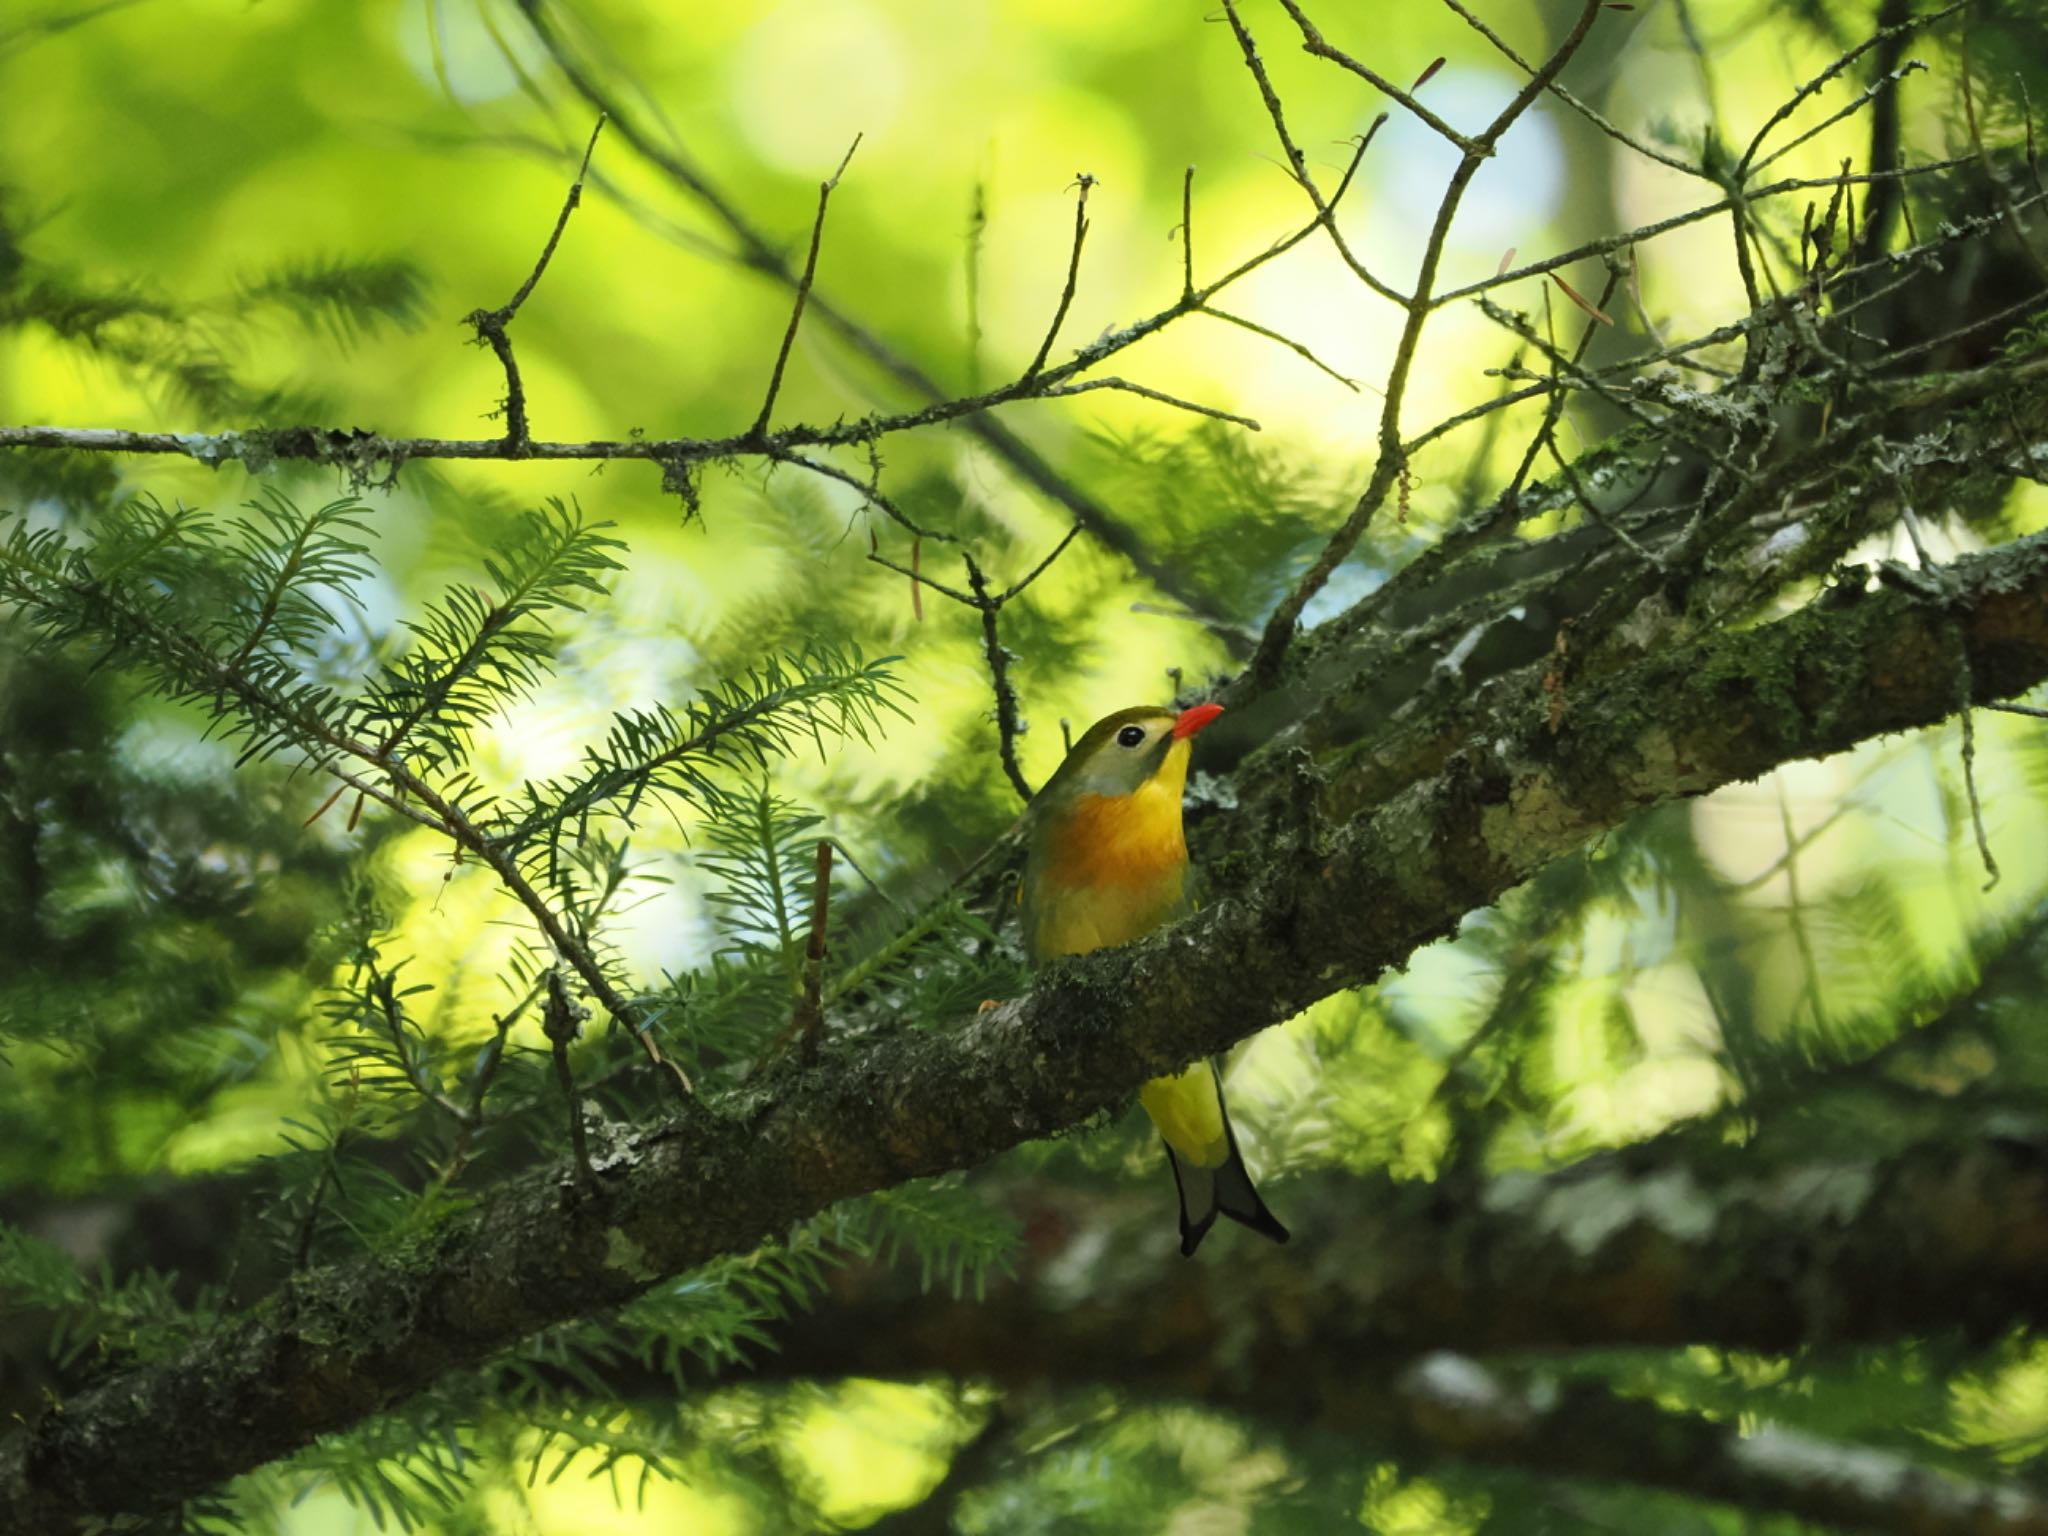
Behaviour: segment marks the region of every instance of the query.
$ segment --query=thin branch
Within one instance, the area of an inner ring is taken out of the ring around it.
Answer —
[[[1772,305],[1708,332],[1594,369],[1589,378],[1605,380],[1637,374],[1658,363],[1700,368],[1720,378],[1726,375],[1690,358],[1689,354],[1739,340],[1780,317],[1780,307]],[[2007,213],[2001,211],[1952,221],[1945,233],[1903,251],[1878,255],[1832,274],[1831,287],[1839,293],[1845,280],[1911,265],[1946,247],[2005,221]],[[2041,308],[2041,296],[2033,295],[1919,343],[1887,352],[1883,363],[1903,377],[1911,370],[1899,370],[1900,364],[1976,331],[1989,329]],[[1438,423],[1404,444],[1407,455],[1463,426],[1530,399],[1549,394],[1552,386],[1545,380],[1477,404]],[[1915,280],[1912,272],[1831,311],[1836,321]],[[1895,173],[1901,176],[1968,163],[1967,157],[1931,166]],[[2014,206],[2017,212],[2048,201],[2048,194],[2031,195]],[[1508,275],[1515,277],[1544,272],[1559,262],[1555,259]],[[1495,285],[1488,281],[1457,291],[1467,297]],[[1840,177],[1806,183],[1811,188],[1832,187]],[[1569,254],[1577,260],[1590,252],[1583,249]],[[1850,181],[1870,181],[1873,177],[1848,177]]]
[[[1262,689],[1272,686],[1305,607],[1355,548],[1364,531],[1407,468],[1401,452],[1400,414],[1449,230],[1467,188],[1482,163],[1492,155],[1499,140],[1541,94],[1583,43],[1599,14],[1602,0],[1584,0],[1579,17],[1551,56],[1476,139],[1459,140],[1464,151],[1438,206],[1407,307],[1407,318],[1387,375],[1378,437],[1379,453],[1370,479],[1345,522],[1269,617],[1250,671]],[[1282,2],[1305,25],[1292,0]]]
[[[1016,740],[1023,732],[1015,691],[1009,680],[1008,667],[1012,657],[1000,642],[999,615],[1003,606],[1014,599],[1046,572],[1083,529],[1076,523],[1033,569],[1000,593],[992,592],[985,572],[971,554],[962,553],[971,591],[963,592],[927,577],[915,567],[903,567],[872,550],[867,558],[980,613],[985,653],[994,690],[999,738],[999,753],[1007,778],[1027,803],[1034,795],[1021,770],[1016,751]]]
[[[978,612],[983,633],[983,646],[995,699],[995,716],[999,733],[999,757],[1008,780],[1027,804],[1034,794],[1022,771],[1015,744],[1024,729],[1014,687],[1010,682],[1008,669],[1012,656],[1001,643],[999,614],[1004,605],[1018,596],[1049,569],[1082,530],[1078,524],[1070,528],[1050,552],[1024,576],[999,593],[991,591],[987,576],[971,554],[962,554],[971,590],[964,592],[927,577],[915,567],[903,567],[872,550],[867,558]]]
[[[829,199],[862,139],[857,133],[840,164],[830,177],[820,183],[817,208],[813,223],[805,266],[797,281],[791,315],[781,342],[764,399],[752,430],[754,437],[765,437],[790,353],[814,282]]]
[[[981,616],[985,658],[989,665],[995,696],[995,712],[999,735],[999,755],[1006,775],[1022,800],[1028,803],[1035,793],[1022,772],[1016,753],[1016,742],[1023,729],[1016,694],[1007,674],[1011,654],[1001,644],[997,620],[1003,600],[990,595],[986,576],[970,554],[963,556],[971,589]]]
[[[1029,572],[994,599],[994,603],[999,606],[1016,597],[1040,577],[1067,548],[1083,529],[1077,523],[1063,536],[1049,553]]]
[[[1548,88],[1551,94],[1599,131],[1647,159],[1691,176],[1705,177],[1701,165],[1664,151],[1629,134],[1559,83],[1552,81]],[[1534,74],[1535,68],[1497,32],[1459,0],[1444,0],[1445,5],[1526,74]]]
[[[1308,168],[1305,157],[1287,127],[1283,106],[1251,34],[1236,10],[1235,0],[1224,0],[1224,13],[1231,26],[1248,71],[1252,75],[1287,160],[1291,176],[1311,199],[1319,226],[1324,229],[1340,258],[1370,290],[1400,305],[1408,300],[1376,276],[1352,250],[1335,221],[1334,210],[1365,152],[1387,118],[1386,112],[1378,113],[1362,138],[1336,193],[1326,201]]]
[[[1302,35],[1304,51],[1336,64],[1361,78],[1406,109],[1469,157],[1480,141],[1466,136],[1424,105],[1410,93],[1398,87],[1358,60],[1330,44],[1304,13],[1296,0],[1280,0]],[[1226,12],[1234,16],[1231,0],[1226,0]]]
[[[1987,877],[1982,890],[1989,891],[1999,883],[2001,871],[1989,844],[1975,772],[1976,749],[1973,708],[1966,704],[1960,712],[1962,741],[1961,754],[1966,792],[1976,844]],[[1964,658],[1964,674],[1967,685],[1967,657]]]
[[[1182,220],[1179,227],[1181,236],[1183,263],[1183,302],[1193,302],[1195,289],[1193,265],[1191,195],[1195,168],[1191,165],[1184,170],[1182,194]]]
[[[1849,102],[1755,163],[1751,168],[1752,174],[1760,173],[1770,165],[1875,100],[1889,87],[1894,87],[1909,75],[1926,70],[1927,66],[1920,60],[1910,60],[1882,76]]]
[[[600,111],[575,178],[534,268],[508,302],[495,310],[476,309],[466,319],[480,343],[490,345],[506,375],[507,392],[504,404],[506,427],[504,445],[510,457],[521,457],[531,439],[524,388],[509,336],[509,325],[545,272],[574,211],[579,206],[592,155],[608,118]]]
[[[1021,381],[1029,381],[1040,373],[1054,344],[1077,291],[1079,267],[1088,226],[1086,214],[1087,200],[1097,180],[1087,173],[1079,173],[1074,184],[1078,189],[1074,228],[1065,282],[1051,322],[1034,358],[1021,375]]]
[[[807,1066],[815,1062],[823,1036],[822,975],[829,913],[830,883],[834,846],[829,839],[821,839],[816,846],[816,870],[808,936],[803,969],[802,993],[790,1025],[798,1036],[802,1060]]]
[[[970,391],[981,389],[981,348],[983,337],[980,296],[981,260],[988,219],[986,182],[977,178],[970,207],[965,266],[965,290],[967,345],[967,374]]]
[[[1203,306],[1200,312],[1278,343],[1294,352],[1333,379],[1355,392],[1360,388],[1359,382],[1345,375],[1324,361],[1305,345],[1256,322],[1213,306]]]
[[[1895,25],[1881,28],[1838,56],[1816,75],[1800,85],[1791,97],[1780,105],[1757,130],[1734,168],[1735,177],[1745,178],[1756,161],[1756,156],[1772,130],[1785,121],[1809,98],[1823,88],[1864,54],[1917,28],[1929,27],[1966,9],[1973,0],[1951,0],[1950,4],[1924,16],[1914,17]]]
[[[476,1133],[483,1123],[485,1100],[503,1061],[510,1032],[529,1007],[540,998],[546,984],[544,978],[533,983],[516,1004],[495,1017],[493,1038],[479,1051],[477,1064],[474,1068],[466,1114],[459,1126],[448,1154],[435,1178],[434,1185],[444,1187],[460,1176],[466,1165]]]
[[[1070,396],[1105,389],[1131,393],[1193,413],[1232,423],[1253,431],[1262,430],[1257,420],[1219,408],[1192,401],[1115,376],[1092,378],[1079,383],[1050,386],[1038,392],[1044,397]]]
[[[1589,241],[1563,252],[1442,293],[1431,301],[1437,308],[1505,284],[1561,269],[1593,256],[1602,256],[1727,212],[1734,206],[1732,199],[1725,198],[1618,234]],[[1831,189],[1844,184],[1888,183],[1943,172],[1968,163],[1972,157],[1965,156],[1908,167],[1819,178],[1788,178],[1748,192],[1747,199],[1752,204],[1797,191]]]
[[[923,526],[915,521],[893,500],[882,493],[875,477],[863,479],[834,464],[793,452],[775,451],[769,455],[776,462],[785,463],[849,486],[861,493],[865,503],[876,507],[917,538],[930,538],[944,542],[958,542],[958,536],[947,531]]]
[[[579,1032],[583,1010],[573,1002],[559,967],[550,967],[546,978],[547,1000],[543,1016],[543,1028],[550,1042],[555,1075],[562,1091],[567,1111],[574,1163],[577,1174],[586,1185],[593,1183],[595,1176],[590,1162],[582,1109],[567,1048]]]
[[[944,584],[925,574],[917,567],[901,565],[876,551],[871,551],[867,557],[870,561],[907,577],[914,583],[931,589],[966,607],[979,609],[982,605],[974,596]]]

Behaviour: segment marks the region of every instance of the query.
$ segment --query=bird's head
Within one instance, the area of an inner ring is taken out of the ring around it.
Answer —
[[[1113,713],[1096,722],[1076,742],[1051,780],[1043,787],[1039,799],[1056,805],[1082,796],[1125,797],[1160,777],[1163,769],[1177,790],[1184,777],[1192,737],[1222,713],[1222,706],[1208,702],[1179,712],[1156,706],[1138,706]]]

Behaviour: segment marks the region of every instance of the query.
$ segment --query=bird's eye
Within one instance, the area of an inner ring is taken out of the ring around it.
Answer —
[[[1135,725],[1127,725],[1118,732],[1116,739],[1119,745],[1128,748],[1135,748],[1145,741],[1145,732],[1142,727]]]

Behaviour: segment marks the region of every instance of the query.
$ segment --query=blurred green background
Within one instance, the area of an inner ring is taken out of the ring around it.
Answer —
[[[1096,177],[1078,292],[1055,355],[1172,302],[1182,278],[1182,169],[1192,165],[1196,278],[1244,260],[1308,219],[1227,25],[1207,6],[1064,0],[515,5],[485,0],[15,0],[0,18],[0,172],[10,261],[43,288],[0,323],[0,422],[203,431],[305,422],[397,434],[493,437],[503,376],[461,317],[506,300],[532,268],[596,118],[533,27],[534,14],[653,144],[697,167],[772,242],[800,261],[820,182],[861,139],[830,204],[817,291],[960,393],[1011,377],[1039,345],[1063,280],[1079,175]],[[1979,720],[1976,770],[2003,879],[1988,891],[1963,806],[1954,731],[1888,741],[1643,818],[1365,994],[1332,1000],[1240,1052],[1229,1077],[1241,1137],[1277,1208],[1320,1169],[1427,1178],[1450,1157],[1542,1168],[1705,1116],[1737,1122],[1793,1083],[1813,1135],[1870,1136],[1883,1114],[1808,1095],[1815,1067],[1868,1055],[1977,981],[1985,955],[2023,949],[2048,880],[2048,763],[2028,722]],[[5,1005],[43,1018],[0,1062],[0,1190],[21,1208],[156,1178],[224,1175],[282,1151],[293,1124],[343,1114],[317,997],[344,970],[351,909],[374,906],[437,1046],[457,1061],[489,1035],[521,937],[493,881],[418,828],[316,810],[331,786],[275,768],[242,775],[196,713],[133,698],[113,676],[0,653],[0,748],[38,757],[44,822],[69,839],[57,889],[11,893],[18,944]],[[617,709],[687,699],[771,648],[820,633],[896,656],[911,702],[883,736],[781,764],[775,782],[907,901],[969,866],[1018,809],[998,770],[978,618],[867,560],[912,558],[906,536],[845,485],[744,461],[705,472],[695,513],[647,465],[417,464],[367,498],[380,571],[365,590],[364,645],[480,561],[515,510],[560,497],[613,524],[631,552],[611,591],[567,632],[562,673],[481,737],[473,768],[503,788],[566,770]],[[1194,315],[1114,361],[1115,373],[1259,421],[1256,434],[1111,392],[1010,408],[1005,419],[1244,626],[1256,626],[1363,484],[1399,316],[1313,238],[1231,292],[1231,309],[1308,345],[1355,389],[1270,340]],[[734,261],[734,235],[611,124],[597,143],[590,190],[514,331],[537,437],[718,436],[751,423],[790,307],[787,289]],[[448,1531],[857,1528],[920,1497],[986,1408],[952,1386],[859,1382],[712,1393],[646,1445],[673,1474],[641,1483],[642,1464],[510,1423],[472,1443],[484,1469],[436,1521]],[[1381,1531],[1471,1530],[1501,1518],[1518,1494],[1291,1446],[1199,1407],[1116,1411],[1113,1382],[1099,1401],[1050,1405],[1009,1476],[961,1507],[963,1531],[1318,1529],[1340,1515]],[[1621,125],[1667,145],[1695,144],[1712,111],[1740,138],[1867,26],[1867,6],[1698,0],[1610,14],[1569,78]],[[1081,539],[1004,615],[1034,784],[1059,762],[1061,729],[1230,670],[1230,650],[1108,551]],[[1441,287],[1697,205],[1703,191],[1539,105],[1480,174],[1447,248]],[[915,517],[959,533],[1005,583],[1052,551],[1069,519],[958,425],[890,438],[882,483]],[[648,818],[611,938],[643,985],[702,968],[723,939],[692,819]],[[1481,123],[1520,82],[1453,13],[1414,5],[1323,8],[1331,36],[1404,85],[1444,56],[1425,97],[1458,124]],[[1536,416],[1515,410],[1425,452],[1403,518],[1387,519],[1309,617],[1364,592],[1511,472]],[[969,1182],[999,1204],[1036,1180],[1073,1186],[1100,1220],[1169,1232],[1167,1178],[1136,1116],[1012,1155]],[[1375,141],[1340,218],[1359,255],[1397,286],[1410,280],[1452,153],[1399,116]],[[1998,1359],[1919,1373],[1916,1412],[1955,1456],[2048,1435],[2048,1359],[2024,1340]],[[1718,220],[1644,244],[1623,330],[1703,331],[1744,307]],[[1309,162],[1329,184],[1382,103],[1355,80],[1303,55],[1277,6],[1246,6]],[[1411,433],[1495,394],[1515,340],[1463,304],[1431,322],[1403,419]],[[815,319],[800,334],[775,419],[818,422],[917,403]],[[388,1516],[322,1482],[320,1458],[248,1479],[236,1519],[308,1536],[369,1529]],[[1698,1353],[1632,1365],[1648,1393],[1711,1410],[1736,1375],[1854,1399],[1837,1369]],[[104,490],[230,508],[258,490],[244,469],[132,458]],[[1956,147],[1950,37],[1915,40],[1931,71],[1903,91],[1909,154]],[[1992,1031],[1941,1070],[2025,1096],[2017,1039]],[[1568,10],[1550,0],[1493,17],[1524,55],[1546,54]],[[320,276],[380,262],[378,309],[306,303]],[[1863,143],[1855,122],[1786,155],[1786,174],[1828,175]],[[1497,297],[1574,332],[1582,317],[1534,279]],[[266,478],[309,506],[346,490],[330,473],[282,468]],[[2048,502],[2033,488],[1997,510],[2000,533],[2038,529]],[[0,490],[33,510],[38,467],[14,462]],[[1937,555],[1987,536],[1930,514]],[[960,1261],[964,1276],[1003,1264],[1001,1232]],[[1649,1502],[1615,1506],[1616,1529],[1648,1529]],[[957,582],[953,553],[930,545],[922,568]]]

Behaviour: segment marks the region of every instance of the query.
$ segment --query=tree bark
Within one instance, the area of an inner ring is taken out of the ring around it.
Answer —
[[[2048,542],[2038,536],[1956,562],[1939,573],[1665,651],[1574,689],[1561,716],[1534,677],[1490,701],[1487,725],[1435,773],[1334,825],[1302,824],[1289,844],[1196,916],[1139,944],[1059,964],[1028,995],[953,1028],[830,1047],[818,1067],[649,1129],[580,1182],[557,1170],[530,1175],[391,1252],[301,1277],[180,1359],[117,1373],[0,1441],[0,1529],[65,1530],[90,1513],[160,1508],[401,1400],[448,1369],[473,1362],[543,1326],[628,1300],[660,1277],[760,1244],[836,1200],[972,1163],[1121,1103],[1138,1084],[1377,975],[1556,857],[1643,808],[1950,715],[1968,685],[1979,699],[2007,695],[2048,679]],[[1856,1294],[1895,1298],[1856,1325],[1869,1328],[2038,1317],[2044,1226],[1994,1214],[2041,1209],[2039,1166],[1987,1148],[1923,1174],[1947,1206],[1893,1183],[1877,1194],[1852,1234],[1823,1231],[1807,1241],[1858,1255]],[[1613,1337],[1617,1318],[1666,1319],[1672,1337],[1711,1331],[1701,1319],[1749,1316],[1760,1341],[1788,1311],[1782,1286],[1726,1273],[1708,1287],[1666,1229],[1634,1223],[1637,1241],[1554,1325],[1560,1339]],[[1968,1255],[1972,1284],[1960,1292],[1946,1263],[1908,1261],[1928,1249]],[[1539,1201],[1513,1229],[1541,1233],[1546,1207]],[[1967,1198],[2003,1178],[2008,1197],[1989,1204]],[[1913,1208],[1934,1223],[1907,1231]]]

